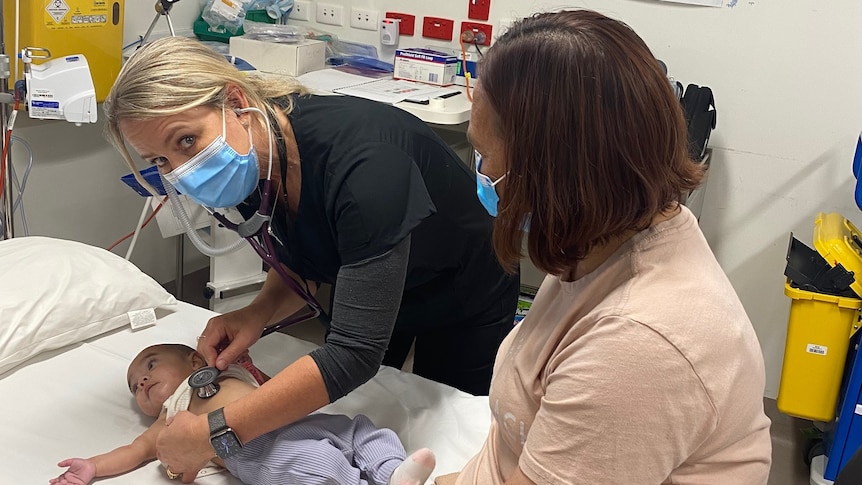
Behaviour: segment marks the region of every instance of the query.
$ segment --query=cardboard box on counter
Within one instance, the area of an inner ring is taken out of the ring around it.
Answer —
[[[260,40],[246,36],[236,36],[230,38],[230,55],[238,57],[246,61],[260,71],[293,76],[298,76],[313,71],[325,68],[325,42],[311,39],[304,39],[298,43],[279,43]]]
[[[459,60],[456,56],[428,49],[414,48],[396,50],[393,79],[401,79],[410,80],[442,86],[448,86],[454,84]]]

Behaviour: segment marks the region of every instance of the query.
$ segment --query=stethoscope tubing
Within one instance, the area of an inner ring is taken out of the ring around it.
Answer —
[[[286,271],[277,258],[274,243],[269,232],[270,228],[269,221],[271,217],[271,207],[269,203],[271,192],[271,180],[265,180],[264,186],[258,213],[265,218],[264,223],[253,234],[243,237],[263,261],[278,273],[289,289],[298,295],[305,303],[311,311],[296,315],[291,315],[273,324],[266,326],[262,332],[261,337],[265,336],[282,329],[305,321],[320,317],[329,320],[327,315],[317,300],[300,286]],[[220,213],[213,211],[213,216],[228,229],[240,234],[239,226],[229,220]],[[254,236],[259,236],[263,243],[262,245]]]

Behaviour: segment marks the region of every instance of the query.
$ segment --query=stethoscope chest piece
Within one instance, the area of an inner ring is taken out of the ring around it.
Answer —
[[[203,367],[191,374],[188,380],[188,384],[194,389],[197,389],[197,396],[203,399],[207,399],[215,395],[219,390],[219,386],[215,381],[221,372],[216,367]]]

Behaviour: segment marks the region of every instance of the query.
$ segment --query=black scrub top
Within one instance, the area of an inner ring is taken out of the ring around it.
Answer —
[[[489,243],[493,220],[476,197],[475,175],[425,123],[403,110],[378,102],[345,96],[311,96],[294,96],[294,108],[289,117],[298,146],[302,173],[300,201],[295,219],[282,210],[276,212],[271,223],[277,242],[279,260],[305,280],[334,284],[339,267],[382,255],[411,233],[410,253],[404,291],[406,295],[432,281],[449,280],[449,290],[460,296],[453,309],[464,315],[475,315],[497,302],[511,282],[497,263]],[[257,209],[259,199],[256,193],[237,208],[247,218]]]

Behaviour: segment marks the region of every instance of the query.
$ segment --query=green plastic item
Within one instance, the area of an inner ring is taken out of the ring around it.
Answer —
[[[250,21],[274,24],[276,20],[272,18],[267,14],[266,10],[261,9],[259,10],[249,10],[246,14],[246,19]]]
[[[193,31],[197,38],[202,41],[215,41],[225,43],[229,43],[230,37],[245,34],[241,26],[235,35],[228,32],[219,32],[211,31],[209,25],[201,16],[193,22]],[[246,13],[246,20],[264,23],[274,24],[276,21],[270,17],[265,10],[251,10]]]

